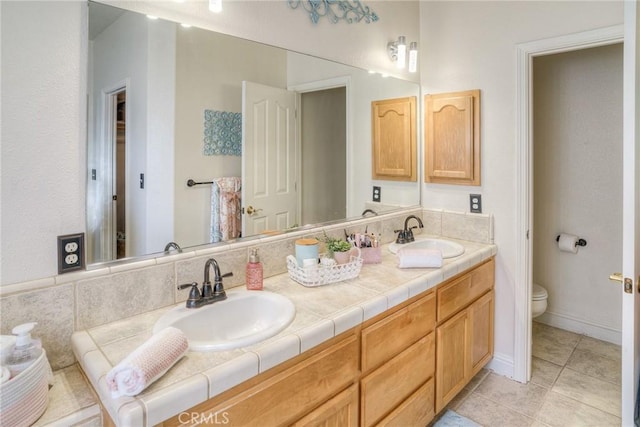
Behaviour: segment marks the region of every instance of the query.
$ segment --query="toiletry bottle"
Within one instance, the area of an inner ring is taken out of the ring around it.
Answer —
[[[252,248],[250,256],[246,268],[246,286],[248,290],[263,290],[263,267],[258,256],[256,248]]]
[[[33,322],[22,324],[13,328],[12,333],[16,335],[16,343],[7,360],[7,367],[9,368],[12,378],[14,377],[27,368],[39,357],[42,352],[42,349],[40,341],[32,338],[30,334],[32,330],[37,323]]]

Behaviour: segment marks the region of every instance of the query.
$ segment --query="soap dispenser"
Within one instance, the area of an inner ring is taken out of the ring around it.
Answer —
[[[263,290],[263,267],[260,261],[259,257],[257,253],[257,248],[253,248],[250,255],[249,260],[246,267],[246,288],[249,290]]]
[[[16,342],[15,346],[7,359],[7,364],[12,378],[14,377],[27,368],[39,357],[42,352],[42,349],[40,341],[31,337],[31,331],[37,323],[33,322],[22,324],[13,328],[12,332],[16,337]]]

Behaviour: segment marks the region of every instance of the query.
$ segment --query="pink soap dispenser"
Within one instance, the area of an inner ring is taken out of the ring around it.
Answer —
[[[256,248],[252,248],[250,256],[246,268],[246,288],[249,290],[263,290],[263,267],[258,256]]]

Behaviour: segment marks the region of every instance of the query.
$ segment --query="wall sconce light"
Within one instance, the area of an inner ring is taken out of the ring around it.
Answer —
[[[390,59],[395,62],[397,67],[401,69],[406,67],[407,58],[407,45],[405,36],[399,36],[397,41],[389,42],[387,46]],[[409,72],[416,72],[417,68],[417,42],[411,42],[409,49]]]
[[[216,13],[220,13],[222,10],[222,0],[209,0],[209,10],[212,12]]]

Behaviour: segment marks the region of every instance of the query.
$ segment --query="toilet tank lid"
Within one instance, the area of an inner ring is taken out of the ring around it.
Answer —
[[[535,283],[533,285],[532,295],[534,300],[544,299],[548,297],[548,294],[545,288]]]

